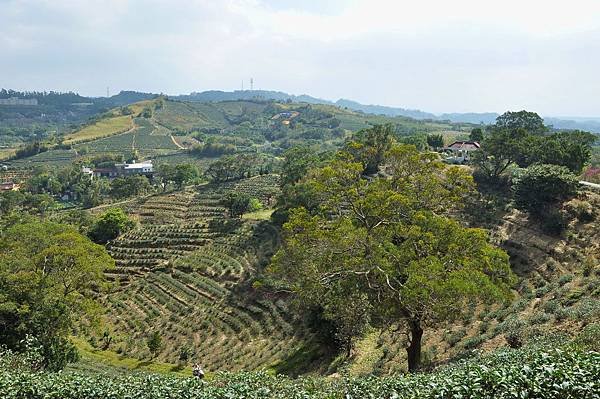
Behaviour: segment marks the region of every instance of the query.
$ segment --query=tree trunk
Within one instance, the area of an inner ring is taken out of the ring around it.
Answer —
[[[351,340],[349,340],[346,345],[347,357],[348,358],[350,358],[352,353],[352,345]]]
[[[410,336],[410,342],[408,347],[406,348],[408,357],[408,368],[409,372],[414,372],[418,370],[420,366],[421,362],[421,342],[423,333],[423,329],[421,328],[419,320],[409,320]]]

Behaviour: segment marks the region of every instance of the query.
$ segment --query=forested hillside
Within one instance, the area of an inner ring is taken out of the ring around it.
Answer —
[[[16,151],[0,173],[19,187],[0,192],[0,293],[2,300],[0,342],[5,346],[0,354],[0,392],[18,397],[31,386],[39,397],[76,397],[92,387],[105,396],[154,391],[153,396],[202,394],[220,398],[249,392],[256,397],[288,397],[290,389],[307,397],[386,397],[437,397],[451,390],[472,397],[503,396],[496,388],[500,383],[533,396],[540,390],[553,392],[546,397],[592,397],[597,390],[600,276],[600,193],[579,184],[580,176],[594,176],[596,136],[583,131],[554,131],[536,113],[506,112],[490,128],[367,114],[329,105],[259,100],[212,102],[175,101],[162,96],[108,109],[67,133],[33,142]],[[477,144],[477,150],[459,159],[447,146],[457,140]],[[122,173],[116,165],[152,162],[151,173]],[[188,379],[193,363],[203,364],[209,383]],[[112,387],[99,382],[108,375],[117,382]],[[547,366],[558,371],[547,377]]]

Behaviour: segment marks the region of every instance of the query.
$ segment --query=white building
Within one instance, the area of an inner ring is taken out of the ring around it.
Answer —
[[[0,105],[20,105],[33,106],[37,106],[38,104],[38,100],[36,99],[22,99],[15,97],[10,97],[12,98],[4,99],[0,99]]]

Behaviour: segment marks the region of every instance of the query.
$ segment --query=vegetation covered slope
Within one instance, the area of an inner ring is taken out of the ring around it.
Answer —
[[[128,209],[129,213],[140,220],[140,227],[123,235],[109,244],[108,249],[117,266],[108,275],[121,286],[104,301],[108,309],[107,322],[113,327],[111,348],[126,356],[142,358],[149,356],[146,340],[150,331],[160,332],[164,344],[157,358],[174,363],[189,359],[197,359],[209,370],[238,370],[270,367],[290,356],[306,340],[311,338],[305,330],[295,328],[285,300],[277,295],[263,295],[252,287],[253,278],[265,267],[278,244],[278,234],[268,222],[228,218],[220,201],[230,191],[243,192],[261,200],[265,206],[277,195],[277,176],[266,175],[218,185],[204,185],[178,192],[154,196]]]
[[[93,155],[110,154],[122,154],[126,159],[136,150],[139,157],[166,163],[194,162],[204,169],[206,165],[207,154],[190,152],[191,147],[198,144],[215,143],[228,146],[235,152],[258,152],[277,156],[290,147],[297,144],[308,144],[319,150],[330,150],[341,144],[352,132],[379,123],[393,123],[399,136],[414,134],[443,133],[455,135],[466,134],[466,127],[442,122],[419,121],[404,117],[391,117],[372,115],[328,105],[297,103],[279,103],[268,101],[232,101],[213,103],[181,102],[160,97],[155,99],[142,101],[96,115],[80,128],[52,140],[47,140],[48,151],[8,162],[12,168],[30,168],[46,163],[62,165]],[[292,113],[294,117],[278,116],[283,113]],[[14,149],[5,149],[6,153],[14,153]]]

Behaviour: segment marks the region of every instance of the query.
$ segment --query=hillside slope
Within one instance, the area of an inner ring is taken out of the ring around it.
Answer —
[[[158,331],[163,337],[164,347],[158,358],[173,363],[179,362],[183,350],[192,359],[199,361],[209,370],[235,370],[269,368],[289,357],[311,338],[310,333],[296,326],[284,300],[276,294],[262,294],[252,287],[253,279],[265,266],[278,245],[278,234],[268,222],[228,218],[218,201],[229,191],[245,192],[268,205],[277,193],[277,176],[267,175],[219,185],[205,185],[183,191],[154,196],[128,208],[128,212],[140,221],[139,227],[108,245],[109,252],[116,261],[117,269],[108,276],[120,287],[104,300],[108,311],[106,322],[112,326],[111,334],[114,338],[111,349],[130,357],[146,358],[149,354],[145,341],[150,331]]]

